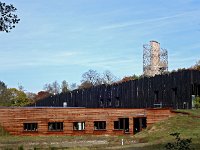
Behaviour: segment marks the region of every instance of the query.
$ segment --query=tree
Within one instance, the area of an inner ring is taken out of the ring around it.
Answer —
[[[45,84],[43,89],[47,92],[53,94],[53,88],[51,84]]]
[[[3,81],[0,81],[0,94],[2,94],[7,88],[7,87]]]
[[[78,86],[79,89],[90,88],[94,85],[90,82],[86,81],[85,81],[83,82],[82,82],[80,86]]]
[[[49,92],[45,91],[42,91],[38,92],[34,99],[37,101],[38,100],[39,100],[49,97],[51,94]]]
[[[12,102],[12,106],[24,106],[29,104],[30,102],[26,95],[23,91],[18,90],[15,88],[12,88],[8,89],[8,92],[10,92],[10,101]]]
[[[0,106],[6,106],[7,104],[7,88],[6,84],[2,81],[0,81]]]
[[[15,28],[15,24],[17,24],[20,20],[17,15],[12,12],[15,12],[17,10],[12,4],[8,5],[7,5],[4,3],[0,2],[0,31],[6,32],[10,32],[11,29]]]
[[[18,85],[18,89],[21,91],[25,91],[23,86],[19,84]]]
[[[60,92],[60,86],[58,82],[56,81],[55,80],[52,84],[53,90],[53,94],[59,94]]]
[[[26,95],[30,102],[31,103],[35,103],[37,94],[30,92],[26,92]]]
[[[4,100],[1,104],[4,106],[24,106],[30,104],[31,101],[30,100],[23,91],[18,90],[15,88],[8,88],[4,94]]]
[[[104,84],[108,84],[109,85],[115,82],[116,82],[117,78],[117,77],[112,74],[109,70],[105,70],[107,71],[104,71],[103,75],[102,80]]]
[[[71,91],[77,89],[77,84],[76,83],[72,83],[71,85],[70,83],[70,89]]]
[[[68,83],[64,80],[63,79],[61,87],[62,91],[62,93],[67,93],[69,90]]]
[[[200,70],[200,60],[198,61],[197,62],[193,68],[197,70]]]
[[[126,76],[120,81],[119,82],[119,83],[126,82],[131,80],[135,80],[140,78],[140,77],[134,74],[135,75],[130,76]]]
[[[52,94],[56,94],[60,93],[60,86],[58,82],[56,81],[55,81],[51,84],[45,84],[43,89],[48,92]]]
[[[102,84],[102,80],[99,73],[98,74],[96,70],[94,70],[90,69],[90,70],[86,72],[82,75],[82,79],[81,82],[84,83],[89,83],[93,86],[99,85]]]

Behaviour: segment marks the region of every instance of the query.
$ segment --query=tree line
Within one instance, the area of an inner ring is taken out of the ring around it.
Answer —
[[[109,85],[119,83],[126,82],[131,80],[135,80],[143,77],[143,75],[139,76],[135,75],[135,74],[131,76],[126,76],[121,79],[120,79],[108,70],[105,71],[101,74],[94,70],[91,69],[86,72],[82,74],[82,77],[80,85],[78,85],[75,83],[70,84],[65,80],[63,80],[60,85],[57,81],[55,81],[51,83],[46,83],[43,88],[43,90],[38,92],[39,93],[25,92],[26,91],[23,86],[19,85],[18,88],[8,88],[4,82],[0,80],[0,106],[25,106],[29,104],[34,103],[39,100],[43,99],[52,95],[61,94],[59,93],[64,93],[75,90],[76,89],[84,89],[89,88],[103,84]],[[187,69],[191,69],[200,70],[200,61],[198,61],[195,65]],[[199,98],[197,102],[199,103]]]
[[[65,80],[63,80],[60,85],[57,81],[55,81],[51,83],[46,83],[43,88],[43,90],[38,92],[38,93],[27,92],[24,88],[23,86],[19,85],[18,88],[8,88],[6,84],[2,81],[0,81],[0,106],[25,106],[29,104],[34,103],[39,100],[45,98],[49,96],[58,94],[62,93],[66,93],[70,91],[72,91],[76,89],[82,89],[89,88],[103,84],[109,85],[117,83],[126,82],[126,81],[138,79],[139,77],[135,75],[131,76],[123,77],[125,78],[120,79],[108,70],[105,71],[101,74],[94,70],[91,69],[86,72],[82,74],[82,76],[80,86],[75,83],[70,84]]]

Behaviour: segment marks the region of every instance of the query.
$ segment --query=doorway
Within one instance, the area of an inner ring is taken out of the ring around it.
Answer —
[[[134,120],[134,124],[132,125],[134,125],[133,130],[134,128],[134,134],[138,133],[139,132],[143,130],[141,129],[145,129],[147,126],[147,124],[146,117],[141,117],[137,118],[132,119]]]

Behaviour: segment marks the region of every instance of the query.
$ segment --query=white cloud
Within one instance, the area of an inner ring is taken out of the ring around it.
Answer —
[[[160,22],[165,21],[166,24],[166,20],[169,20],[179,18],[185,16],[191,16],[197,13],[199,13],[198,9],[197,11],[195,10],[196,11],[185,12],[169,16],[166,16],[157,18],[147,19],[139,20],[128,22],[123,22],[107,25],[100,27],[99,30],[105,30],[112,29],[123,28],[131,26],[140,25],[148,25],[148,23],[151,23],[156,22],[156,23]]]

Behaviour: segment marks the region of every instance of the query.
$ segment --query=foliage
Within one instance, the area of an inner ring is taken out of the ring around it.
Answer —
[[[196,108],[200,108],[200,97],[198,96],[196,97],[195,97],[193,101],[195,109]]]
[[[81,86],[80,84],[79,89],[84,88],[90,88],[90,87],[99,85],[104,84],[108,85],[112,84],[117,81],[117,77],[114,75],[108,70],[104,71],[102,75],[95,70],[89,69],[91,70],[89,70],[82,75]]]
[[[17,9],[12,5],[13,4],[7,5],[4,3],[0,2],[0,31],[10,32],[11,29],[15,28],[15,24],[17,24],[20,20],[16,14],[13,14],[13,11],[14,13]]]
[[[94,85],[92,83],[88,81],[83,81],[85,82],[82,82],[80,86],[78,86],[79,89],[90,88]]]
[[[0,81],[0,94],[2,94],[7,88],[7,87],[3,81]]]
[[[114,83],[115,81],[116,83],[117,77],[116,76],[112,74],[109,70],[105,70],[107,71],[104,71],[102,79],[103,83],[104,84],[108,84],[109,85]]]
[[[65,93],[69,91],[68,82],[67,84],[66,80],[63,80],[62,83],[61,87],[62,93]]]
[[[40,91],[40,93],[39,91],[35,97],[36,102],[38,100],[40,100],[50,96],[51,94],[49,92],[45,91]]]
[[[29,104],[30,102],[26,95],[23,91],[18,90],[15,88],[9,88],[8,91],[9,101],[11,102],[11,106],[24,106]]]
[[[24,92],[25,91],[21,91],[15,88],[8,88],[5,86],[0,86],[0,92],[1,90],[0,97],[0,105],[3,106],[23,106],[29,104],[31,101]],[[0,84],[3,85],[5,84]]]
[[[135,80],[140,78],[140,77],[134,74],[133,76],[125,76],[121,81],[120,79],[119,83],[131,81],[129,80]]]
[[[56,81],[55,81],[51,84],[45,84],[43,89],[47,92],[52,94],[56,94],[60,93],[60,86],[58,82]]]
[[[21,144],[18,148],[18,150],[24,150],[23,144],[22,146]]]
[[[77,89],[77,84],[76,83],[72,83],[71,85],[70,83],[70,91]]]
[[[80,82],[84,83],[88,83],[94,86],[102,84],[102,80],[99,73],[95,70],[89,69],[91,70],[89,70],[82,75],[82,81]]]
[[[200,60],[198,61],[197,61],[193,68],[200,71]]]
[[[176,137],[175,138],[175,142],[171,143],[167,143],[165,146],[166,149],[169,150],[191,150],[190,146],[191,147],[192,140],[191,138],[189,139],[181,139],[180,137],[180,133],[173,133],[169,135]]]

